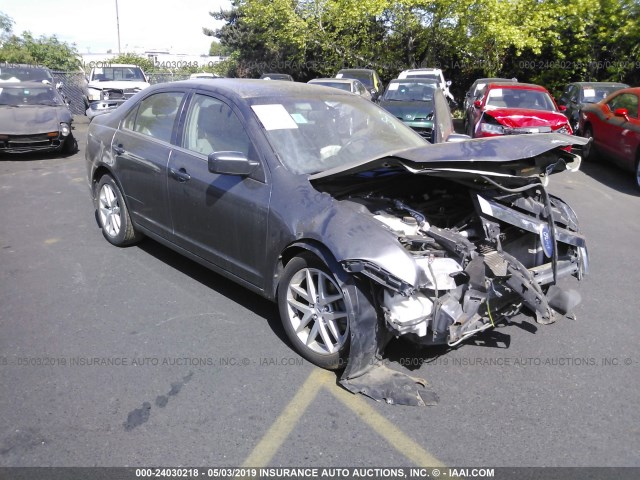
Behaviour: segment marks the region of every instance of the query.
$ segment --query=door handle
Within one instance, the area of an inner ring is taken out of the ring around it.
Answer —
[[[122,144],[120,144],[118,145],[113,147],[113,151],[118,155],[120,155],[124,154],[126,150],[123,148]]]
[[[169,171],[169,175],[176,180],[181,183],[183,183],[189,181],[191,177],[186,171],[186,169],[182,168],[178,170],[171,168],[170,167]]]

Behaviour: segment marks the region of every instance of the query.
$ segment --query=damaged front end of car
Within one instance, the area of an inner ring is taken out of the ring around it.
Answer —
[[[561,171],[579,169],[580,157],[565,150],[568,145],[581,144],[582,140],[560,135],[529,136],[530,144],[503,138],[432,147],[435,151],[417,151],[328,175],[317,175],[315,187],[330,194],[344,205],[374,219],[396,239],[398,249],[381,248],[379,256],[338,259],[347,272],[370,280],[378,311],[378,325],[390,334],[386,336],[353,326],[351,330],[352,348],[348,365],[341,382],[349,390],[393,403],[423,404],[434,403],[436,396],[416,393],[417,380],[376,365],[375,360],[384,349],[384,338],[404,336],[422,345],[446,345],[454,347],[472,336],[516,315],[522,309],[532,312],[538,323],[549,324],[564,316],[570,316],[580,300],[579,293],[558,284],[570,276],[581,280],[588,270],[587,246],[574,211],[563,201],[545,190],[549,175]],[[363,342],[359,336],[377,344],[363,355],[357,350]]]

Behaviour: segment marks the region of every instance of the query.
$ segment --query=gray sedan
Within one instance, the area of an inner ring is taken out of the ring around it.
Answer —
[[[424,404],[434,400],[414,380],[375,362],[390,338],[402,336],[423,345],[456,345],[525,309],[545,325],[569,314],[580,299],[576,292],[558,287],[558,281],[571,277],[581,278],[587,271],[587,248],[573,210],[559,198],[547,194],[544,185],[551,173],[579,168],[580,158],[566,151],[569,145],[585,143],[583,139],[557,134],[520,136],[431,145],[391,114],[371,102],[346,92],[303,84],[219,78],[216,82],[194,80],[156,85],[137,94],[112,113],[96,117],[89,128],[86,152],[89,180],[103,237],[116,246],[130,245],[148,236],[277,303],[284,328],[293,347],[305,358],[324,368],[343,369],[341,384],[350,390],[395,403]]]

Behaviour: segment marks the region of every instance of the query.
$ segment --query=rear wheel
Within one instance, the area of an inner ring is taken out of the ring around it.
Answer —
[[[349,350],[351,317],[348,312],[353,311],[348,305],[349,300],[343,291],[341,283],[333,272],[317,257],[309,253],[303,253],[290,261],[284,269],[278,291],[278,305],[285,332],[295,348],[303,357],[322,368],[335,369],[345,365]]]
[[[636,186],[639,190],[640,188],[640,151],[637,155],[635,169],[635,180]]]
[[[118,186],[110,175],[103,175],[97,185],[96,189],[97,205],[96,204],[98,221],[106,240],[117,246],[126,246],[135,243],[141,239],[142,235],[135,231],[134,227],[131,221],[129,213],[121,192]]]

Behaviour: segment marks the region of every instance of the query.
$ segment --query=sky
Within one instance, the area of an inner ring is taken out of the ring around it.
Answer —
[[[119,16],[121,52],[125,52],[140,48],[147,50],[169,49],[172,53],[207,54],[213,38],[202,34],[202,27],[215,28],[222,26],[208,14],[230,6],[229,0],[117,0]],[[59,40],[75,44],[79,53],[104,53],[110,49],[117,54],[118,48],[118,39],[116,15],[116,0],[1,0],[0,11],[14,19],[13,33],[18,34],[28,30],[35,36],[55,34]]]

